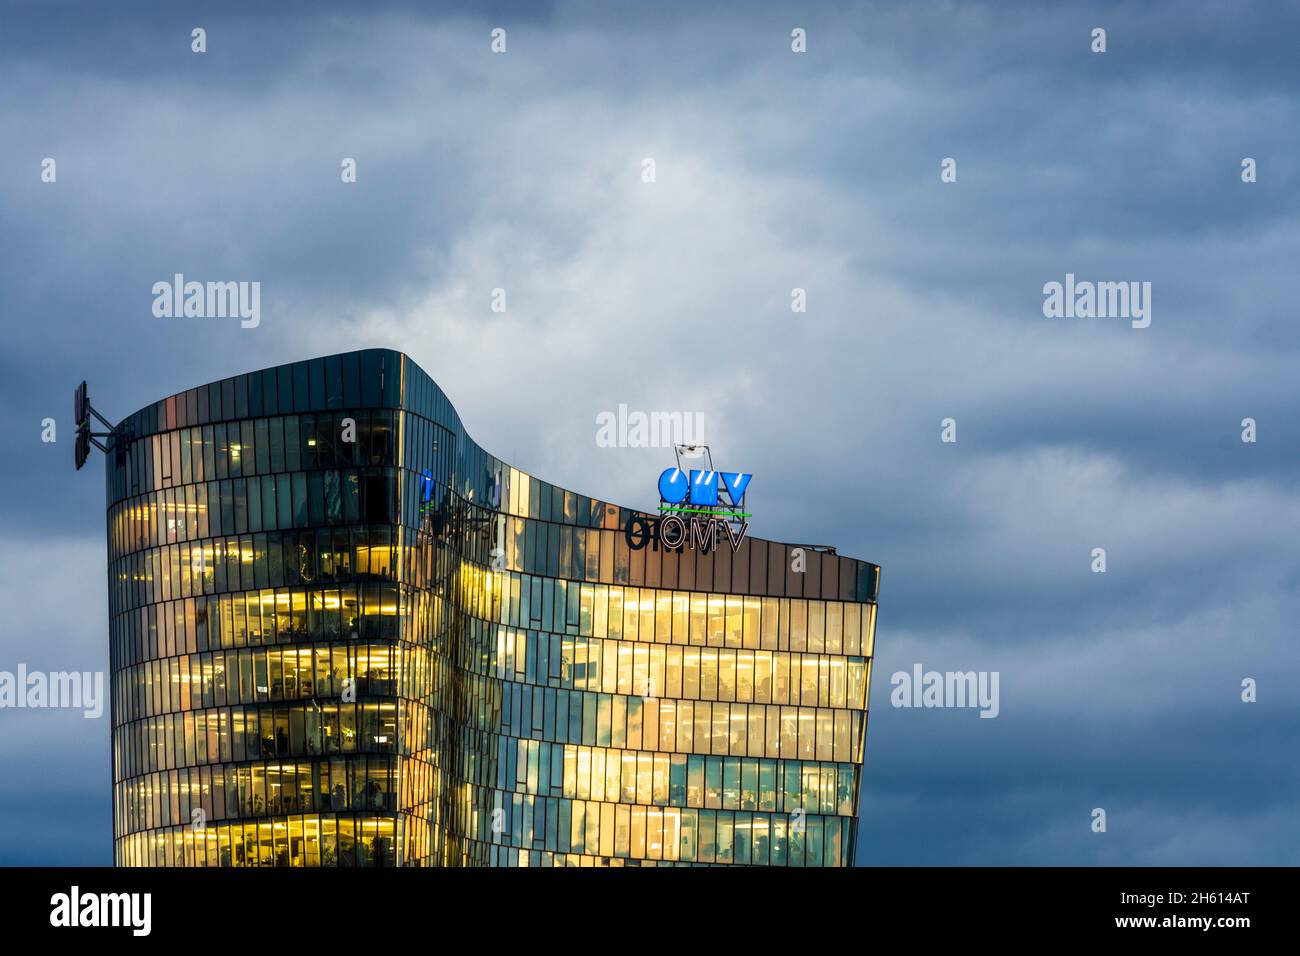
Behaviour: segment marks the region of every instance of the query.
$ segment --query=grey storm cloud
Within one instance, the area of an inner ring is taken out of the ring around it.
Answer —
[[[184,8],[17,5],[0,33],[0,205],[5,469],[0,470],[6,621],[0,666],[107,668],[102,465],[71,472],[70,390],[85,377],[97,407],[117,419],[166,394],[249,369],[364,346],[404,349],[444,387],[479,444],[534,474],[633,507],[649,505],[663,450],[598,448],[596,414],[628,406],[703,413],[716,461],[753,472],[756,535],[829,545],[884,566],[858,859],[865,863],[1299,863],[1294,632],[1300,580],[1294,264],[1300,251],[1296,7],[1165,3],[1056,10],[1033,4],[596,5],[258,4]],[[108,737],[60,714],[1,714],[0,862],[108,862]],[[889,676],[918,662],[932,669],[1000,671],[1001,715],[891,708]],[[174,275],[263,283],[261,326],[153,317],[151,287]],[[1153,283],[1153,324],[1044,318],[1042,286],[1065,276]],[[33,822],[52,814],[80,821],[33,841]],[[492,27],[509,29],[507,55],[487,52]],[[790,54],[792,27],[807,28],[809,53]],[[194,25],[208,29],[209,53],[189,52]],[[1108,29],[1108,53],[1088,51],[1092,27]],[[1259,680],[1259,703],[1240,703],[1242,678]],[[58,184],[39,182],[42,158],[58,160]],[[38,439],[47,415],[63,429],[53,446]],[[1089,572],[1092,548],[1107,548],[1107,574]],[[1088,830],[1095,806],[1108,808],[1108,833]],[[1258,420],[1259,443],[1240,442],[1242,418]],[[358,183],[340,183],[342,158],[357,159]],[[1240,161],[1257,159],[1259,182],[1241,183]],[[944,157],[957,159],[957,183],[939,182]],[[957,419],[958,443],[939,442],[945,417]],[[506,315],[488,309],[496,287],[510,296]],[[793,288],[807,290],[808,312],[790,312]],[[643,158],[655,158],[657,182],[640,182]]]

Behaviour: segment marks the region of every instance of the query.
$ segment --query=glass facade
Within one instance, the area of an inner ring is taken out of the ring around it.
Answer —
[[[879,568],[835,554],[807,549],[805,571],[793,571],[789,546],[752,538],[711,551],[630,548],[623,529],[634,512],[539,481],[480,450],[437,385],[401,352],[366,350],[281,366],[192,389],[144,408],[117,426],[107,474],[115,851],[117,865],[279,866],[850,865],[854,857]]]

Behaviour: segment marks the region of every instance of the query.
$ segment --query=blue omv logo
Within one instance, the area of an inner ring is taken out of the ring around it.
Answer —
[[[659,477],[658,488],[662,500],[669,504],[687,504],[704,507],[715,507],[725,503],[737,508],[742,505],[744,496],[752,475],[743,473],[732,473],[692,469],[688,472],[680,468],[675,467],[664,470]],[[720,503],[719,490],[724,491],[729,501]]]
[[[746,473],[717,471],[713,467],[711,454],[707,446],[677,445],[676,449],[678,462],[676,467],[666,469],[659,475],[658,486],[661,499],[659,518],[630,512],[624,530],[628,548],[638,550],[648,547],[680,553],[686,546],[706,554],[712,552],[724,536],[734,551],[738,551],[745,539],[749,514],[743,511],[743,501],[752,476]],[[706,458],[708,469],[682,468],[684,458]]]

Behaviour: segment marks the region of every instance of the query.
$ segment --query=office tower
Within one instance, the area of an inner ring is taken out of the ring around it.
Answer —
[[[107,458],[115,860],[118,865],[484,866],[743,864],[841,867],[853,862],[879,567],[819,549],[723,535],[712,549],[690,539],[675,548],[628,532],[656,516],[602,502],[529,476],[476,446],[438,385],[401,352],[366,350],[289,364],[194,388],[148,406],[116,426]]]

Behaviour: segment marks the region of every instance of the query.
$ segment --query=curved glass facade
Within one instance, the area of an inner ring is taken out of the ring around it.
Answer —
[[[808,548],[805,571],[793,571],[789,546],[752,538],[711,550],[630,547],[623,528],[635,513],[537,480],[484,452],[469,439],[445,394],[406,355],[369,349],[281,366],[192,389],[144,408],[117,426],[107,477],[112,688],[115,863],[119,865],[296,866],[452,865],[487,866],[730,864],[842,867],[853,862],[879,567]]]

